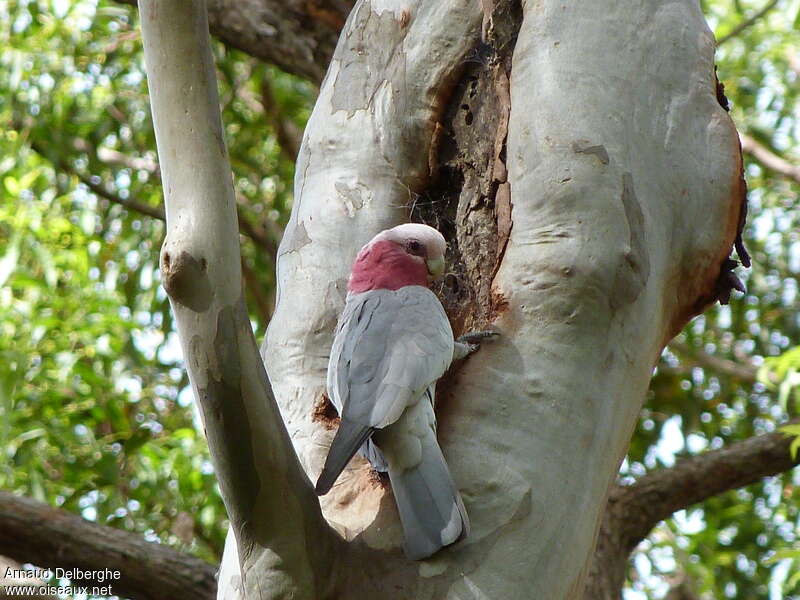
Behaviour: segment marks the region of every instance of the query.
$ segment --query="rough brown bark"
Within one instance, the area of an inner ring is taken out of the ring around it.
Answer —
[[[350,0],[208,0],[208,14],[211,33],[226,44],[264,61],[275,65],[285,71],[319,83],[324,76],[338,39],[339,33],[354,2]],[[118,0],[127,4],[136,5],[138,0]]]
[[[506,144],[510,103],[509,81],[512,55],[521,20],[521,7],[518,0],[504,0],[485,5],[481,40],[467,59],[465,68],[439,124],[428,165],[435,178],[423,197],[416,199],[412,206],[412,217],[437,228],[451,241],[447,257],[451,270],[438,291],[457,332],[484,328],[490,323],[496,303],[492,295],[491,286],[511,229],[511,197],[506,165]]]
[[[204,561],[162,545],[145,541],[140,535],[93,523],[64,510],[53,508],[40,502],[0,491],[0,554],[24,563],[31,563],[42,568],[110,569],[119,571],[122,578],[102,583],[74,582],[81,585],[111,585],[115,594],[140,600],[168,600],[187,598],[201,600],[214,598],[216,591],[215,568]]]
[[[600,530],[596,549],[584,596],[584,600],[618,600],[625,578],[629,555],[641,540],[645,538],[655,525],[675,512],[723,492],[754,483],[762,478],[787,471],[799,462],[790,455],[789,448],[792,438],[778,431],[733,444],[727,447],[682,460],[672,467],[647,474],[630,486],[613,486]]]

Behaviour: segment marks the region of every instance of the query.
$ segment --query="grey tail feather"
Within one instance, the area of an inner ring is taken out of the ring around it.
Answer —
[[[412,560],[419,560],[429,557],[443,547],[456,542],[469,534],[469,520],[464,506],[438,445],[426,444],[423,449],[424,460],[414,468],[406,470],[394,470],[389,464],[389,474],[404,533],[406,556]]]
[[[348,420],[342,419],[338,430],[334,438],[328,453],[325,464],[316,484],[315,488],[317,495],[324,495],[329,491],[340,474],[353,456],[367,439],[372,435],[374,429]]]

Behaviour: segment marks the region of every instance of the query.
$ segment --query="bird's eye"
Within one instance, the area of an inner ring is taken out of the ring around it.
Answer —
[[[417,240],[411,239],[406,244],[406,251],[410,254],[420,256],[424,256],[425,252],[424,246]]]

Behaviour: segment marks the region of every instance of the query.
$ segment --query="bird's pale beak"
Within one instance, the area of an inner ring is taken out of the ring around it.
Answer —
[[[440,257],[435,258],[426,260],[427,269],[430,276],[434,279],[440,277],[444,273],[445,265],[444,257]]]

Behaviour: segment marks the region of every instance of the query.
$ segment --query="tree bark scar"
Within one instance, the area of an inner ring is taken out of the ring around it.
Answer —
[[[628,247],[624,254],[624,260],[617,270],[611,303],[612,308],[616,309],[635,300],[645,288],[650,274],[650,268],[649,257],[645,240],[645,222],[640,203],[636,197],[633,179],[631,173],[624,173],[622,180],[622,191],[621,198],[629,231]]]
[[[733,188],[738,191],[738,199],[733,200],[738,203],[739,211],[737,225],[733,246],[742,265],[749,268],[751,264],[751,259],[745,245],[742,237],[748,211],[747,192],[747,186],[745,178],[741,141],[737,135],[737,157],[739,166],[737,184]],[[698,306],[698,312],[710,303],[717,299],[721,304],[728,304],[732,290],[745,291],[744,286],[732,270],[740,263],[728,257],[722,262],[711,299],[704,298],[700,300],[707,303]],[[724,92],[724,84],[717,78],[717,70],[715,65],[714,77],[715,89],[718,102],[726,111],[730,111],[729,102]]]
[[[730,107],[728,98],[725,94],[724,88],[724,84],[718,79],[717,72],[717,67],[715,64],[714,69],[714,76],[716,97],[719,104],[728,112],[730,111]]]
[[[750,267],[751,259],[744,245],[742,236],[747,214],[747,191],[740,138],[733,122],[728,115],[724,115],[731,139],[730,150],[735,167],[731,173],[731,179],[725,183],[729,191],[725,211],[719,220],[720,241],[717,249],[708,249],[689,257],[678,276],[678,309],[667,327],[664,343],[676,335],[690,319],[699,314],[716,301],[727,305],[733,289],[744,292],[745,288],[734,272],[739,262],[730,256],[734,249],[743,266]],[[729,107],[722,83],[717,79],[715,71],[713,83],[717,100],[722,108],[727,111]]]
[[[492,275],[492,281],[500,266],[511,231],[513,224],[511,216],[512,212],[511,192],[510,183],[504,182],[498,185],[495,200],[495,213],[497,221],[497,257]]]
[[[745,177],[742,151],[741,140],[739,140],[739,153],[740,167],[739,174],[740,210],[736,237],[734,241],[734,247],[743,266],[749,268],[751,265],[751,259],[748,252],[745,247],[742,235],[746,222],[748,211],[747,185]]]
[[[319,423],[327,430],[336,430],[340,422],[340,418],[335,408],[327,395],[323,393],[316,401],[312,409],[311,421]]]
[[[205,258],[196,259],[189,251],[182,250],[176,254],[164,249],[161,258],[161,271],[164,289],[172,300],[196,312],[204,312],[210,307],[213,294],[207,271],[207,262]]]
[[[494,265],[492,270],[491,279],[493,281],[502,261],[513,224],[512,217],[512,205],[510,184],[507,180],[508,171],[506,165],[506,146],[511,105],[509,76],[504,65],[496,65],[494,72],[495,90],[499,103],[500,119],[494,145],[494,162],[492,168],[492,180],[495,187],[495,215],[497,231],[497,246]]]
[[[608,165],[610,160],[606,148],[601,144],[592,144],[587,140],[578,140],[572,143],[572,150],[576,153],[588,154],[596,156],[602,165]]]
[[[311,243],[311,240],[306,229],[303,221],[301,221],[290,230],[287,228],[284,234],[284,241],[283,241],[280,253],[285,254],[297,251],[303,247]]]
[[[402,14],[398,16],[389,9],[379,13],[374,12],[371,2],[358,3],[348,25],[340,38],[340,43],[345,45],[349,51],[342,54],[336,74],[331,101],[332,111],[344,110],[351,116],[358,110],[367,110],[371,105],[374,97],[379,88],[387,82],[396,87],[405,86],[405,68],[406,58],[403,44],[410,15],[404,20]],[[380,44],[373,43],[375,39],[382,40]]]
[[[197,386],[198,399],[204,418],[210,447],[216,464],[225,463],[225,467],[216,469],[218,474],[228,474],[227,481],[220,479],[221,486],[229,488],[226,497],[236,497],[244,508],[242,514],[230,514],[232,524],[238,528],[244,523],[252,520],[252,511],[262,485],[258,477],[252,479],[251,474],[257,473],[253,451],[251,430],[242,394],[241,380],[242,370],[239,358],[239,337],[237,333],[237,309],[233,306],[225,306],[218,312],[215,337],[212,348],[217,365],[208,365],[200,345],[190,344],[191,360],[194,364],[206,365],[206,381],[203,387]]]

